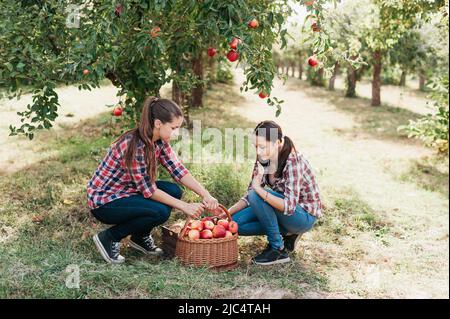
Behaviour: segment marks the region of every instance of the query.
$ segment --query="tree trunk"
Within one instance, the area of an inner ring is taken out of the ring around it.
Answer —
[[[381,104],[381,77],[382,59],[382,55],[380,50],[376,50],[373,55],[374,62],[373,67],[372,93],[372,101],[371,105],[374,106],[380,106]]]
[[[289,75],[289,70],[290,68],[288,64],[286,67],[286,73],[284,74]]]
[[[292,71],[291,72],[291,76],[294,77],[295,77],[295,65],[291,65]]]
[[[337,61],[334,66],[333,74],[332,75],[329,81],[329,87],[328,85],[329,90],[334,90],[335,88],[335,82],[339,69],[339,64]]]
[[[424,72],[419,71],[419,90],[421,91],[425,91],[425,88],[426,78],[424,74]]]
[[[352,66],[350,63],[347,68],[347,79],[346,92],[345,96],[348,97],[355,97],[356,95],[356,87],[357,75],[356,71]]]
[[[191,93],[191,97],[190,106],[193,107],[202,107],[203,105],[203,94],[204,92],[203,83],[199,83],[197,86],[192,89]],[[193,71],[195,75],[197,80],[199,80],[203,81],[204,77],[203,72],[203,65],[202,56],[201,54],[196,58],[194,59],[193,64]]]
[[[300,62],[298,65],[299,73],[298,77],[301,81],[302,80],[303,70],[303,62]]]
[[[366,70],[365,65],[361,65],[361,66],[356,72],[355,70],[356,74],[356,81],[360,81]]]
[[[402,87],[406,86],[406,71],[402,70],[401,76],[400,79],[399,86],[403,86]]]

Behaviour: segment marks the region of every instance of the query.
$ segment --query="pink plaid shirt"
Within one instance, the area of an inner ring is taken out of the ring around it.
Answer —
[[[144,154],[144,143],[140,139],[137,147],[135,156],[132,162],[132,168],[130,172],[125,165],[124,155],[128,144],[131,139],[131,134],[127,134],[121,141],[111,145],[105,157],[100,164],[88,183],[87,188],[88,206],[93,209],[112,201],[121,198],[126,197],[140,193],[146,198],[150,198],[157,188],[155,182],[151,180],[148,174]],[[178,182],[189,172],[178,159],[175,153],[167,142],[159,140],[154,143],[156,158],[168,171],[173,178]]]
[[[320,197],[320,193],[318,185],[316,181],[315,176],[309,163],[302,154],[297,152],[298,153],[292,153],[288,156],[281,178],[275,178],[274,184],[270,185],[267,173],[263,179],[263,186],[268,186],[273,190],[284,195],[284,215],[292,215],[295,211],[297,205],[299,205],[312,215],[318,218],[322,215],[322,203]],[[249,206],[248,197],[248,192],[252,189],[251,182],[250,183],[247,192],[242,198]],[[257,174],[257,164],[256,161],[252,175],[252,180]]]

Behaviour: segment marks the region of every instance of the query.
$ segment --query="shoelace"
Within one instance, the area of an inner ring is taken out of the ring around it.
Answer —
[[[113,242],[112,245],[112,257],[116,259],[118,258],[120,251],[120,242]]]
[[[147,244],[150,249],[154,249],[155,247],[154,241],[152,237],[150,236],[146,236],[143,238],[145,243]]]

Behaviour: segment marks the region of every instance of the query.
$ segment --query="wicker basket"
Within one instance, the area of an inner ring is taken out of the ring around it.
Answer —
[[[222,238],[204,239],[192,240],[185,236],[190,219],[188,219],[180,232],[170,227],[163,227],[162,233],[163,245],[162,247],[168,256],[176,256],[184,265],[202,266],[206,266],[220,270],[225,269],[231,269],[237,266],[238,254],[238,248],[237,241],[238,235],[237,233],[228,238]],[[225,212],[229,221],[231,221],[231,216],[228,211],[223,205],[219,205],[221,209]]]

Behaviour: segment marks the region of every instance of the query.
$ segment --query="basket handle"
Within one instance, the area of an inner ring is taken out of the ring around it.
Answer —
[[[185,234],[187,230],[189,223],[192,219],[191,217],[188,217],[186,221],[184,226],[179,234],[179,238],[182,238]],[[219,204],[219,206],[222,210],[226,214],[229,221],[232,221],[232,219],[231,215],[227,209],[226,207],[221,204]]]

